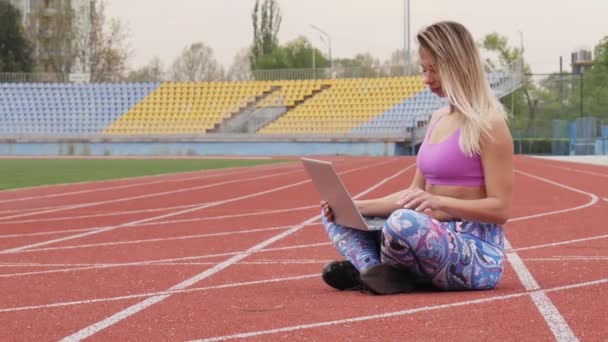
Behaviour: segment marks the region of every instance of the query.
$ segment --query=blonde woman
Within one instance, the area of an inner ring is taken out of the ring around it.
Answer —
[[[355,201],[363,216],[382,216],[388,219],[381,232],[368,232],[351,229],[334,223],[332,213],[326,202],[322,201],[322,220],[333,243],[346,260],[329,263],[323,270],[323,278],[328,285],[341,290],[362,289],[378,294],[389,294],[412,291],[418,283],[426,283],[443,290],[477,290],[494,288],[502,277],[504,255],[502,226],[508,219],[512,193],[512,168],[513,146],[505,111],[494,95],[487,80],[474,39],[466,27],[454,22],[438,22],[421,30],[418,35],[420,61],[426,84],[438,96],[447,98],[449,106],[433,113],[417,158],[417,169],[410,187],[382,198]]]

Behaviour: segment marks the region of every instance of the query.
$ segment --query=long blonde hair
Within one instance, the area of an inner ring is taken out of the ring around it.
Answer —
[[[449,21],[442,21],[429,26],[421,30],[417,36],[420,47],[426,49],[433,57],[435,61],[435,67],[442,84],[442,88],[451,106],[462,114],[464,121],[459,142],[460,149],[467,155],[481,154],[481,137],[488,134],[490,116],[498,114],[507,120],[507,113],[502,105],[495,96],[487,79],[475,41],[469,31],[461,24]]]

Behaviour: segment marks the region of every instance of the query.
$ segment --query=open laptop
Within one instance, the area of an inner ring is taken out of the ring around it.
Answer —
[[[363,230],[381,230],[386,220],[385,218],[369,217],[363,217],[357,208],[352,198],[335,170],[332,163],[330,162],[307,158],[300,158],[315,187],[321,195],[322,200],[327,201],[333,212],[335,222],[340,225],[347,227]]]

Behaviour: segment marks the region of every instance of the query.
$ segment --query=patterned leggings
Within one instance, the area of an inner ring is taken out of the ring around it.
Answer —
[[[439,222],[422,213],[407,209],[401,209],[392,213],[381,232],[363,231],[341,226],[327,220],[321,215],[323,223],[333,244],[341,255],[353,263],[356,268],[361,271],[370,266],[382,262],[392,263],[414,274],[423,283],[432,283],[435,287],[445,290],[460,290],[467,289],[474,290],[489,289],[495,287],[501,278],[503,271],[504,250],[503,243],[503,233],[501,225],[459,220]]]

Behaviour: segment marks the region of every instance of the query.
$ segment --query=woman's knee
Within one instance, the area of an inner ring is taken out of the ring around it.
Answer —
[[[410,209],[400,209],[393,212],[389,217],[383,229],[383,235],[387,234],[392,235],[404,236],[416,232],[422,228],[426,227],[429,217],[426,215]]]
[[[411,250],[412,242],[415,246],[415,242],[410,237],[418,234],[420,227],[418,218],[415,216],[420,214],[408,209],[399,209],[391,214],[388,219],[382,230],[382,238],[381,240],[384,248],[384,252],[391,254],[392,253],[405,253],[409,250]]]

